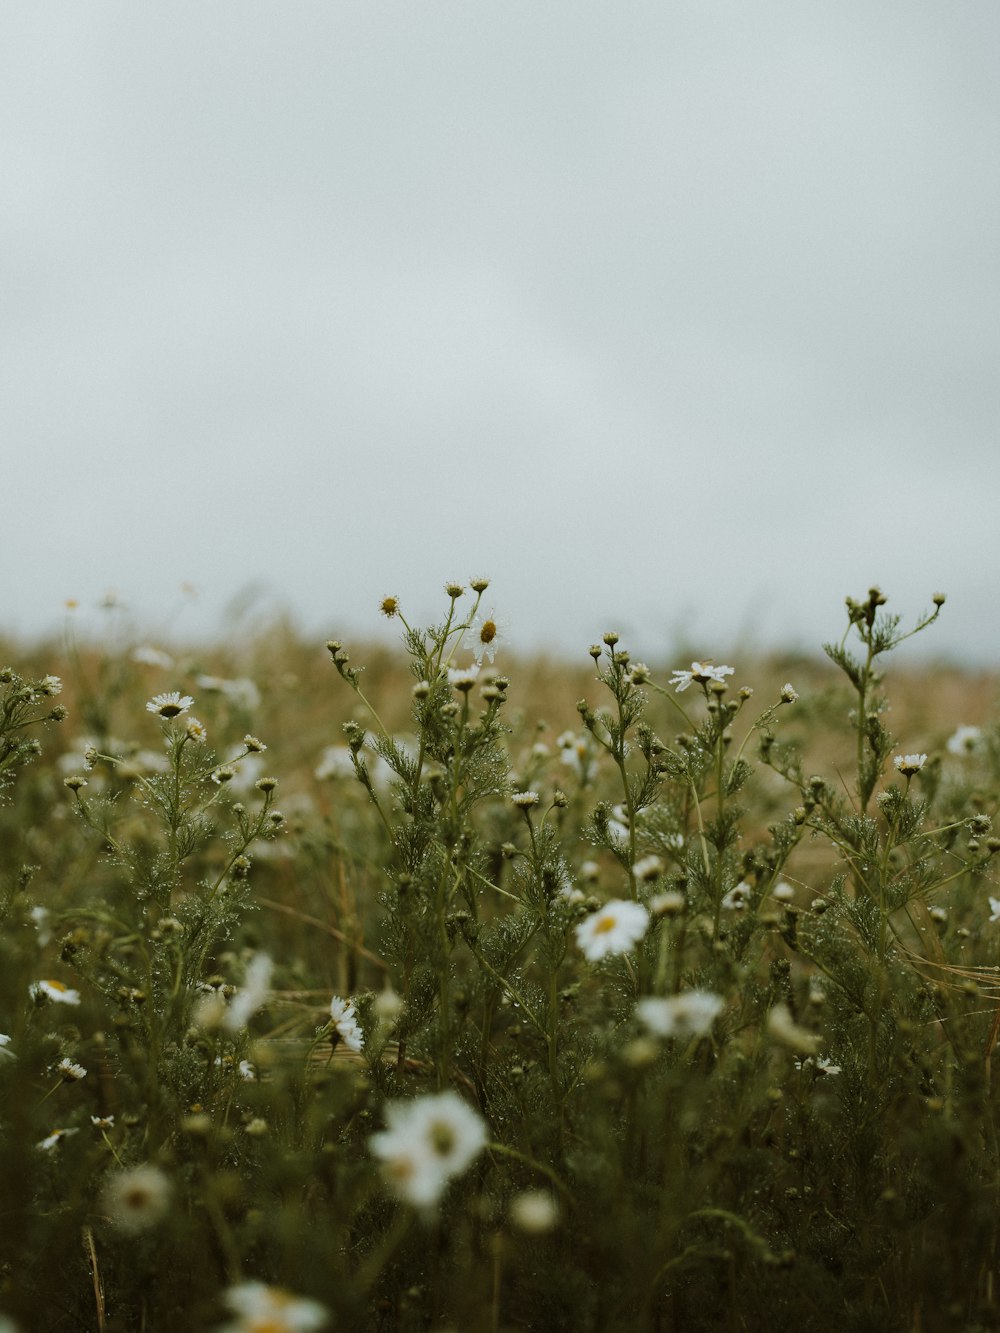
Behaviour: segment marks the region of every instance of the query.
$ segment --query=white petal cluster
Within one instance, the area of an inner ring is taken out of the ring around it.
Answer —
[[[713,681],[724,682],[726,676],[733,675],[736,669],[724,665],[716,666],[709,662],[693,661],[690,670],[675,670],[672,675],[669,684],[673,685],[677,693],[684,692],[692,683],[707,684]]]
[[[150,1229],[165,1218],[169,1210],[172,1187],[169,1178],[156,1166],[146,1163],[129,1169],[118,1171],[108,1178],[101,1195],[101,1208],[117,1229],[129,1234],[135,1234]]]
[[[914,753],[895,756],[894,761],[895,767],[905,776],[911,776],[920,771],[926,762],[928,757],[926,753]]]
[[[961,756],[967,755],[977,750],[982,739],[982,732],[979,727],[967,725],[960,725],[946,743],[949,753]]]
[[[228,1309],[238,1318],[218,1329],[218,1333],[308,1333],[322,1328],[328,1323],[329,1311],[321,1304],[259,1281],[248,1281],[233,1285],[224,1293],[223,1300]]]
[[[44,998],[54,1002],[77,1006],[81,1001],[80,994],[77,990],[66,987],[63,983],[53,980],[41,980],[31,984],[29,989],[31,996],[37,1000]]]
[[[363,1050],[364,1042],[363,1033],[358,1023],[353,1003],[335,995],[330,1002],[330,1012],[336,1033],[348,1049],[359,1054]]]
[[[725,1003],[722,997],[711,991],[695,989],[665,998],[657,997],[643,997],[636,1004],[636,1015],[652,1034],[663,1038],[682,1038],[707,1035],[716,1019],[722,1011]]]
[[[597,961],[609,955],[621,954],[630,951],[647,931],[650,919],[647,909],[640,904],[629,900],[612,900],[576,926],[576,942],[589,961]]]
[[[411,1101],[389,1103],[386,1108],[387,1129],[371,1136],[369,1142],[370,1151],[381,1160],[384,1175],[392,1188],[401,1198],[417,1207],[432,1207],[440,1198],[451,1179],[465,1171],[487,1143],[486,1127],[481,1117],[452,1090]]]

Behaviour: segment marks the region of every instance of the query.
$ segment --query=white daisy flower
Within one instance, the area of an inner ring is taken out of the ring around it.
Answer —
[[[493,610],[487,615],[478,614],[470,629],[473,641],[473,651],[477,663],[481,664],[484,657],[492,664],[497,650],[505,641],[507,625],[498,620]]]
[[[329,1313],[327,1308],[318,1302],[257,1281],[248,1281],[233,1285],[223,1295],[223,1302],[237,1318],[219,1329],[216,1333],[311,1333],[324,1327],[328,1323]]]
[[[988,898],[991,914],[989,918],[989,923],[995,923],[1000,921],[1000,900],[991,896]]]
[[[950,753],[961,756],[968,755],[978,749],[982,738],[982,730],[977,726],[960,725],[947,742],[947,748]]]
[[[630,951],[647,931],[650,919],[647,909],[640,904],[629,900],[612,900],[576,926],[576,942],[589,961],[597,961],[609,955],[616,955]]]
[[[660,856],[650,855],[636,861],[633,867],[633,873],[636,879],[643,881],[654,879],[663,874],[666,865]]]
[[[669,682],[678,693],[684,691],[694,682],[700,684],[707,684],[712,681],[724,682],[725,677],[734,674],[734,668],[722,665],[716,666],[709,662],[703,662],[693,661],[690,670],[675,670]]]
[[[194,704],[192,696],[182,695],[176,691],[155,695],[146,705],[146,710],[165,719],[171,719],[186,711]]]
[[[393,1102],[386,1106],[387,1129],[371,1136],[369,1142],[370,1151],[382,1161],[384,1175],[395,1192],[406,1201],[418,1207],[430,1207],[436,1203],[452,1178],[464,1172],[487,1143],[486,1126],[481,1117],[452,1090],[407,1102]]]
[[[467,667],[461,668],[449,668],[447,674],[449,683],[456,689],[467,694],[475,684],[480,671],[479,665],[474,663]]]
[[[696,989],[665,998],[655,997],[643,997],[636,1004],[636,1015],[654,1035],[665,1038],[675,1037],[706,1036],[725,1005],[723,998],[714,992]]]
[[[903,776],[910,777],[919,772],[923,767],[928,757],[926,753],[899,755],[895,756],[894,761],[895,766]]]
[[[67,1057],[59,1061],[53,1072],[59,1074],[65,1082],[75,1082],[83,1079],[87,1074],[87,1070],[81,1065],[72,1061]]]
[[[51,1001],[75,1006],[80,1004],[81,1000],[80,994],[77,990],[66,987],[63,983],[55,980],[41,980],[31,984],[29,988],[30,993],[35,1000],[47,999]]]
[[[101,1208],[116,1228],[129,1234],[136,1234],[153,1227],[165,1218],[169,1210],[172,1187],[169,1178],[156,1166],[146,1163],[129,1169],[116,1172],[107,1179],[100,1197]]]
[[[358,1023],[353,1003],[335,995],[330,1002],[330,1014],[338,1037],[349,1050],[359,1054],[363,1049],[364,1043],[363,1033]]]
[[[752,893],[751,886],[745,881],[741,881],[724,895],[721,904],[723,909],[729,911],[743,911],[751,899]]]

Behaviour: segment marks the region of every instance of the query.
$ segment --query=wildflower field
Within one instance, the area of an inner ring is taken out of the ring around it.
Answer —
[[[907,620],[891,614],[878,588],[831,610],[829,644],[813,658],[638,662],[612,631],[569,664],[513,658],[480,579],[445,586],[438,625],[412,626],[394,596],[380,608],[399,633],[399,649],[305,642],[283,627],[201,650],[146,642],[121,630],[95,642],[3,646],[0,689],[0,1331],[384,1331],[979,1330],[999,1327],[1000,1169],[993,1056],[1000,1028],[997,675],[915,665],[904,639],[948,638],[943,596]]]

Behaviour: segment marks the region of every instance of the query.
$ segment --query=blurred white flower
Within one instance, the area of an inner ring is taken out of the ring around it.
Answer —
[[[389,1184],[400,1197],[418,1207],[430,1207],[438,1201],[451,1179],[465,1171],[487,1143],[486,1127],[481,1117],[453,1091],[448,1091],[409,1102],[391,1102],[386,1107],[387,1129],[370,1136],[370,1151],[382,1161],[383,1172]]]
[[[740,881],[722,897],[721,907],[728,911],[743,911],[751,899],[752,893],[751,886],[745,881]]]
[[[611,900],[600,909],[578,924],[576,928],[576,942],[589,961],[597,961],[606,956],[624,953],[632,949],[646,932],[650,920],[648,910],[640,904],[629,900]]]
[[[346,745],[338,745],[324,748],[314,772],[316,779],[321,781],[332,778],[355,778],[355,770],[351,750]]]
[[[100,1206],[115,1227],[126,1233],[135,1234],[149,1229],[164,1219],[169,1210],[172,1187],[169,1178],[157,1167],[149,1163],[116,1172],[107,1179],[100,1197]]]
[[[515,1195],[509,1206],[509,1214],[512,1224],[520,1230],[528,1234],[543,1234],[553,1229],[559,1219],[559,1208],[557,1202],[547,1190],[528,1190]]]
[[[249,1020],[265,1002],[269,993],[270,980],[273,969],[273,961],[267,953],[257,952],[248,966],[243,986],[234,996],[222,1018],[222,1026],[233,1033],[246,1027]]]
[[[636,1015],[654,1035],[665,1038],[707,1035],[715,1020],[722,1011],[725,1003],[722,997],[713,992],[695,989],[668,997],[643,997],[636,1004]]]
[[[982,731],[978,726],[960,725],[947,742],[947,748],[950,753],[962,756],[972,753],[978,748],[982,739]]]
[[[59,1128],[35,1145],[40,1149],[47,1152],[52,1152],[67,1138],[79,1132],[77,1128]]]
[[[150,645],[140,645],[132,652],[132,661],[138,664],[151,666],[163,669],[170,669],[173,665],[173,659],[167,652]]]
[[[248,1281],[233,1285],[223,1295],[223,1302],[238,1319],[219,1328],[216,1333],[308,1333],[323,1328],[328,1321],[329,1313],[326,1307],[313,1300],[297,1296],[278,1287],[270,1286],[258,1281]]]

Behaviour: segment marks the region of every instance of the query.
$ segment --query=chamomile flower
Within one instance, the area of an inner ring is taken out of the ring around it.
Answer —
[[[152,1228],[165,1218],[169,1210],[172,1188],[169,1178],[157,1166],[147,1163],[129,1169],[116,1172],[107,1179],[100,1197],[101,1208],[118,1230],[132,1235]]]
[[[982,731],[978,726],[960,725],[946,743],[949,753],[961,756],[969,755],[979,748],[982,738]]]
[[[611,900],[600,909],[578,924],[576,928],[576,942],[589,961],[598,961],[606,956],[620,954],[630,951],[647,931],[650,919],[647,909],[640,904],[629,900]]]
[[[76,1006],[80,1004],[81,1000],[79,991],[69,988],[59,981],[47,979],[32,983],[29,988],[30,993],[37,1001],[48,1000],[53,1002]]]
[[[87,1074],[86,1068],[66,1057],[59,1061],[53,1071],[59,1075],[66,1082],[70,1083],[82,1080]]]
[[[733,675],[735,669],[724,665],[716,666],[710,662],[693,661],[689,670],[675,670],[672,675],[669,684],[673,685],[677,693],[684,692],[693,682],[704,685],[713,681],[724,682],[726,676]]]
[[[898,771],[905,777],[911,777],[920,771],[926,762],[928,757],[926,753],[899,755],[895,756],[894,763]]]
[[[695,989],[664,998],[658,997],[643,997],[636,1004],[636,1015],[652,1034],[663,1038],[682,1038],[707,1035],[716,1019],[723,1009],[725,1003],[722,997],[711,991]]]
[[[359,1054],[363,1049],[364,1043],[364,1035],[358,1023],[353,1003],[335,995],[330,1002],[330,1015],[337,1036],[349,1050]]]
[[[740,881],[722,897],[721,906],[726,911],[743,911],[750,901],[752,894],[751,886],[745,881]]]
[[[496,652],[505,639],[506,624],[498,621],[495,612],[491,610],[488,615],[480,614],[474,620],[470,628],[473,652],[477,663],[481,664],[484,656],[491,664],[494,660]]]
[[[283,1289],[256,1281],[248,1281],[233,1285],[223,1295],[223,1302],[237,1318],[218,1329],[216,1333],[310,1333],[327,1325],[329,1313],[325,1306],[313,1300],[295,1295]]]
[[[642,881],[652,880],[663,874],[665,869],[665,864],[662,858],[656,855],[649,855],[636,861],[633,867],[633,873],[636,879]]]
[[[176,691],[156,695],[146,703],[146,710],[165,719],[171,719],[185,712],[194,704],[192,696],[182,695]]]
[[[463,693],[468,693],[475,685],[480,669],[479,665],[475,663],[463,668],[449,668],[447,674],[449,683],[457,690]]]
[[[391,1102],[386,1108],[387,1129],[371,1136],[369,1142],[370,1151],[381,1160],[384,1175],[393,1190],[406,1201],[418,1207],[431,1207],[438,1201],[451,1179],[465,1171],[487,1143],[486,1127],[481,1117],[452,1090],[407,1102]]]

